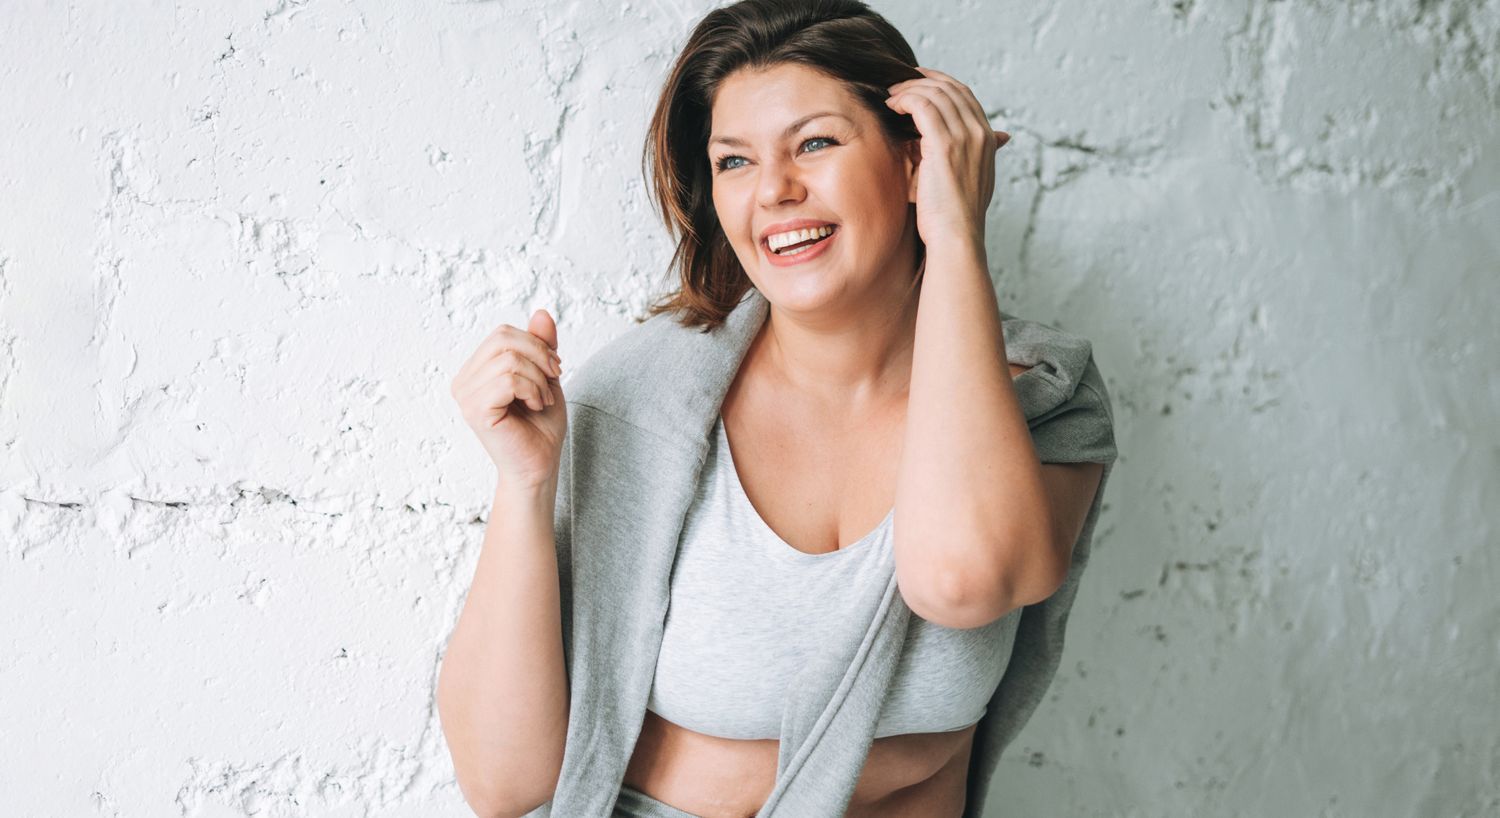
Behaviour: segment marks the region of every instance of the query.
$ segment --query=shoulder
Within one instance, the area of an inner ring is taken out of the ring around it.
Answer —
[[[659,313],[628,327],[591,354],[564,385],[567,404],[602,413],[660,437],[677,440],[690,444],[700,436],[695,430],[721,386],[720,380],[732,374],[731,343],[725,340],[722,326],[708,333],[701,327],[682,325],[674,313]]]
[[[670,313],[661,313],[628,327],[595,350],[581,365],[576,367],[565,385],[568,402],[581,404],[622,416],[643,396],[641,392],[661,379],[662,353],[685,343],[684,334],[695,331],[680,326]]]
[[[581,366],[576,367],[569,382],[570,392],[569,398],[587,402],[605,401],[627,389],[630,384],[640,379],[642,366],[649,366],[654,352],[685,329],[676,324],[670,313],[662,313],[653,316],[640,323],[634,323],[591,353]]]
[[[1093,357],[1093,343],[1085,336],[1038,321],[1017,316],[1001,311],[1004,344],[1008,362],[1013,366],[1025,367],[1025,371],[1016,377],[1016,386],[1028,419],[1044,414],[1070,400],[1081,387],[1102,390],[1102,378]]]
[[[1114,459],[1113,413],[1109,393],[1093,353],[1093,342],[1086,336],[1037,321],[1002,313],[1002,325],[1008,362],[1030,368],[1014,378],[1016,390],[1039,452],[1045,462],[1109,461]]]
[[[679,313],[663,312],[633,324],[591,355],[564,386],[568,403],[585,405],[689,446],[705,446],[706,432],[749,344],[767,316],[768,302],[750,287],[723,322],[711,329],[683,324]]]

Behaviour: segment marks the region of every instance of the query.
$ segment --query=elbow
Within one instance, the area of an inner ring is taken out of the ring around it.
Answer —
[[[547,774],[513,774],[479,776],[457,777],[461,792],[466,803],[477,818],[524,818],[551,801],[554,797],[559,776],[550,774],[550,768]]]
[[[482,787],[469,778],[459,774],[457,782],[464,801],[476,818],[519,818],[526,813],[521,808],[521,804],[497,788]]]
[[[465,793],[465,800],[476,818],[524,818],[551,800],[550,795],[544,800],[530,799],[517,800],[497,797],[475,797]]]
[[[1010,546],[999,551],[1009,557],[1004,560],[997,572],[999,576],[991,580],[988,587],[981,588],[978,595],[983,605],[983,592],[997,594],[1007,605],[1006,610],[1037,604],[1052,596],[1062,585],[1070,569],[1071,542],[1061,546],[1056,526],[1051,519],[1044,516],[1030,521],[1023,527],[1011,530],[1002,541]]]
[[[476,818],[518,818],[522,814],[511,810],[489,805],[488,803],[466,799],[467,804]]]
[[[521,807],[492,814],[497,818],[525,818],[552,799],[529,804]]]
[[[524,818],[553,799],[560,776],[560,753],[552,754],[537,752],[528,753],[523,763],[507,763],[492,756],[481,759],[464,737],[455,736],[455,731],[445,726],[444,734],[448,744],[457,784],[464,801],[476,818]],[[464,718],[455,716],[440,692],[439,699],[439,715],[445,725],[462,724]]]
[[[464,801],[476,818],[512,818],[516,815],[503,799],[496,795],[477,793],[471,786],[465,786],[463,778],[458,778],[458,785]]]
[[[922,582],[904,581],[898,575],[898,583],[903,599],[913,614],[932,624],[951,629],[969,629],[981,627],[998,619],[1016,606],[1003,602],[1009,593],[979,592],[974,578],[961,571],[950,571],[935,575]]]
[[[528,798],[508,804],[505,809],[496,814],[498,818],[525,818],[554,799],[558,777],[554,775],[545,780],[550,782],[543,793],[534,793]]]
[[[971,566],[945,572],[941,578],[927,584],[930,592],[913,594],[915,605],[909,597],[908,604],[913,613],[934,624],[953,629],[972,629],[988,625],[1017,609],[1044,601],[1060,588],[1068,573],[1070,560],[1056,548],[1038,547],[1034,549],[1019,549],[1020,557],[1006,561],[992,570],[978,570]]]
[[[927,584],[931,588],[925,592],[917,591],[913,583],[903,583],[898,576],[898,586],[901,590],[902,597],[913,614],[930,623],[949,629],[968,629],[986,624],[977,618],[975,612],[966,604],[964,594],[956,589],[961,583],[948,575],[944,581],[936,581]]]

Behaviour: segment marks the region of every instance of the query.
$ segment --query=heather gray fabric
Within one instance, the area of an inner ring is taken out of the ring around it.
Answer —
[[[693,814],[677,808],[632,788],[622,785],[618,799],[611,814],[611,818],[700,818]]]
[[[734,739],[779,739],[788,685],[808,662],[823,652],[848,602],[871,586],[883,587],[894,568],[894,508],[876,527],[842,549],[824,554],[803,553],[782,540],[754,508],[739,482],[722,417],[714,425],[709,456],[685,522],[670,582],[670,600],[648,708],[674,723],[705,734]],[[980,720],[1006,666],[1021,611],[1017,610],[985,626],[971,629],[949,629],[912,616],[897,668],[877,723],[874,737],[962,730]]]
[[[769,303],[751,287],[721,327],[711,333],[682,327],[667,313],[631,327],[572,372],[566,384],[569,424],[561,457],[555,519],[565,657],[570,689],[570,714],[560,779],[553,800],[529,814],[530,818],[610,816],[645,715],[669,601],[669,580],[686,514],[694,498],[699,471],[706,463],[713,423],[746,351],[768,314]],[[843,815],[870,745],[876,721],[904,645],[910,616],[892,575],[849,601],[843,630],[831,636],[835,644],[792,683],[782,721],[777,779],[759,818],[801,818]],[[1110,401],[1087,339],[1001,312],[1008,361],[1031,368],[1013,381],[1042,462],[1102,462],[1106,485],[1116,456]],[[1023,609],[1009,663],[975,735],[964,818],[979,817],[1000,754],[1028,719],[1050,684],[1062,651],[1066,621],[1084,568],[1104,492],[1103,483],[1087,515],[1064,585],[1047,600]]]

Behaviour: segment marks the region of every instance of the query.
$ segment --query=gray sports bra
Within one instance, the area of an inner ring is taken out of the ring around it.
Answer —
[[[827,639],[840,639],[840,612],[851,588],[886,583],[894,569],[892,534],[894,508],[873,531],[841,550],[811,555],[786,544],[759,516],[740,485],[720,415],[693,502],[687,514],[671,576],[670,601],[648,709],[670,721],[697,732],[733,739],[778,739],[787,685]],[[960,730],[979,721],[1008,663],[1020,614],[1018,609],[983,627],[959,630],[937,626],[913,614],[901,656],[874,737]]]

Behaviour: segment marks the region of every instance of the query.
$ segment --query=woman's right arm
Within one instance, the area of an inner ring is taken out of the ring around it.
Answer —
[[[470,588],[441,665],[436,697],[441,725],[464,798],[480,818],[508,818],[525,815],[553,798],[561,770],[568,723],[569,696],[561,621],[560,584],[554,524],[560,460],[567,429],[566,401],[561,387],[556,325],[545,310],[536,310],[525,330],[503,324],[480,343],[453,381],[451,392],[464,416],[497,467],[497,482],[483,543]]]
[[[558,566],[553,537],[554,481],[535,489],[497,488],[474,578],[441,666],[437,697],[440,717],[464,798],[480,818],[522,816],[552,799],[560,772],[567,729],[569,704],[561,630]]]

